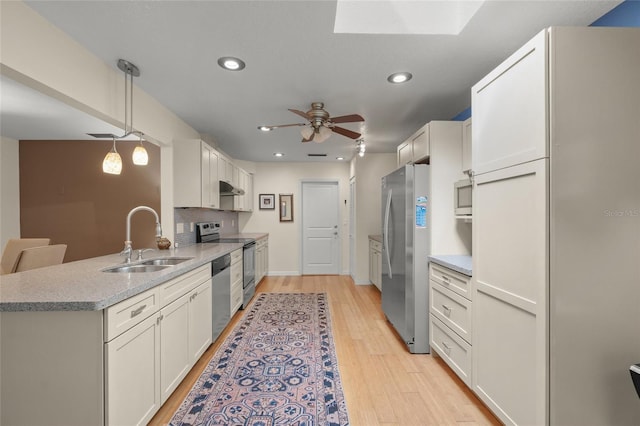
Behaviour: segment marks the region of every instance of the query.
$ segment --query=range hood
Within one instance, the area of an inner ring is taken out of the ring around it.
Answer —
[[[220,196],[227,196],[244,195],[246,192],[242,189],[235,187],[229,183],[224,181],[219,181],[219,186]]]

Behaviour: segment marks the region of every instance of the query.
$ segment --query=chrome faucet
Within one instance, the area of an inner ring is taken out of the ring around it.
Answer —
[[[150,207],[144,206],[139,206],[134,208],[128,213],[126,221],[126,237],[124,250],[120,254],[125,256],[125,263],[130,263],[132,254],[132,245],[130,233],[131,225],[131,218],[133,214],[139,211],[145,210],[153,213],[156,219],[156,238],[160,238],[162,235],[162,229],[160,223],[159,217],[156,211]]]

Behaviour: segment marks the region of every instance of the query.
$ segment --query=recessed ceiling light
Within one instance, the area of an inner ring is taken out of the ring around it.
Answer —
[[[336,161],[337,160],[341,161],[344,160],[344,157],[336,157]]]
[[[408,81],[412,78],[412,74],[408,72],[399,72],[397,73],[391,74],[387,79],[390,83],[394,83],[394,84],[407,82]]]
[[[267,132],[273,130],[273,128],[268,126],[258,126],[258,129],[262,131]]]
[[[284,155],[284,153],[278,152],[277,152],[273,154],[276,157],[283,157]]]
[[[232,57],[222,57],[218,59],[218,63],[222,68],[233,71],[239,71],[245,68],[246,65],[245,62],[238,58]]]

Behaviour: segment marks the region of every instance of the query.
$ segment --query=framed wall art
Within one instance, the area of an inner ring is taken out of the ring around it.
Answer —
[[[275,209],[275,194],[259,194],[259,209],[262,210],[271,210]]]
[[[279,194],[279,200],[280,222],[293,221],[293,194]]]

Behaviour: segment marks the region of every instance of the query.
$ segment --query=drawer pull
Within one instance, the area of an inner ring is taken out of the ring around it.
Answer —
[[[447,352],[447,355],[449,355],[451,351],[452,348],[449,346],[443,341],[441,342],[443,347],[444,347],[446,352]]]
[[[145,304],[132,311],[131,312],[130,317],[132,318],[142,313],[146,307],[146,304]]]
[[[442,279],[445,283],[449,284],[450,282],[450,281],[449,277],[442,275]]]
[[[451,310],[452,309],[448,306],[444,304],[442,304],[442,306],[444,310],[446,315],[449,316],[450,316]]]

